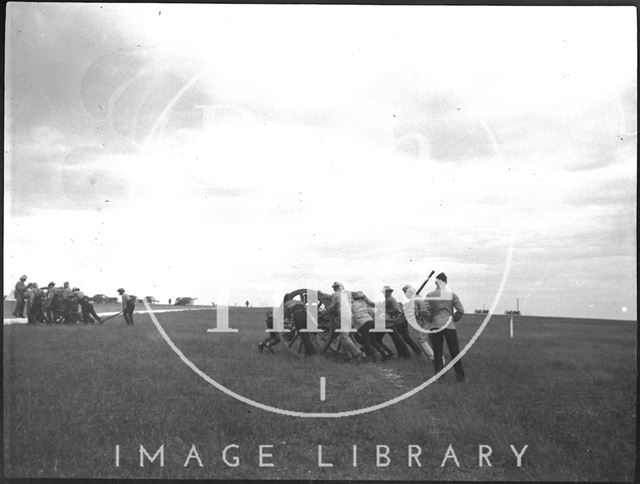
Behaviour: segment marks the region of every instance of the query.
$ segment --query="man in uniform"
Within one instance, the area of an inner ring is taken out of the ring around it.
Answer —
[[[412,298],[414,303],[413,313],[416,321],[423,329],[427,329],[427,324],[431,317],[429,310],[429,306],[425,300],[421,297],[416,295],[415,289],[409,285],[405,285],[402,289],[409,301],[407,304],[411,304]],[[431,347],[428,343],[429,333],[421,332],[418,338],[418,343],[422,348],[424,352],[432,362],[434,359],[434,353]]]
[[[47,295],[45,302],[45,306],[47,314],[47,319],[49,324],[57,323],[57,324],[65,321],[65,300],[63,297],[63,287],[55,287],[55,283],[51,282],[48,286]]]
[[[273,352],[272,347],[278,344],[281,340],[278,334],[274,332],[270,332],[266,338],[258,345],[258,349],[261,353],[265,347],[270,351]],[[273,311],[269,310],[266,314],[266,325],[269,330],[273,329]]]
[[[329,303],[326,307],[327,314],[332,317],[337,319],[339,327],[341,324],[340,319],[344,304],[345,317],[351,318],[351,312],[350,303],[351,295],[346,291],[344,291],[344,286],[339,282],[334,282],[332,286],[334,293],[331,295]],[[340,347],[346,353],[348,360],[358,363],[366,359],[365,355],[357,346],[348,333],[338,331],[337,339]]]
[[[397,328],[401,322],[402,310],[400,305],[392,295],[393,289],[388,286],[384,286],[382,291],[385,297],[385,311],[387,320],[396,320],[392,322],[387,322],[386,328],[393,330],[389,334],[396,348],[399,357],[404,358],[410,358],[410,354],[403,338]],[[374,333],[374,339],[383,345],[382,340],[386,333],[379,332],[381,333]]]
[[[79,291],[79,288],[73,287],[66,297],[65,304],[65,319],[67,323],[72,324],[78,324],[79,322],[80,316],[78,312],[80,300],[79,294],[83,296],[85,295]],[[65,287],[63,287],[63,291],[65,291]]]
[[[28,322],[29,322],[29,318],[31,303],[31,301],[33,293],[33,282],[32,284],[31,282],[27,284],[25,293],[24,297],[25,307],[25,311],[27,315]]]
[[[458,296],[449,289],[446,274],[441,273],[436,276],[436,290],[427,294],[427,302],[431,316],[431,320],[428,324],[428,329],[434,331],[429,334],[434,353],[434,365],[435,373],[438,373],[443,367],[442,357],[443,355],[443,345],[445,338],[452,359],[456,357],[459,353],[459,346],[455,322],[459,321],[464,313],[464,309]],[[456,378],[460,383],[466,380],[461,361],[458,361],[454,366]]]
[[[298,332],[298,335],[301,339],[304,350],[305,357],[317,355],[317,350],[313,344],[309,333],[300,331],[307,328],[307,313],[305,305],[303,302],[292,299],[285,294],[284,307],[286,312],[296,328]]]
[[[133,313],[135,309],[136,296],[127,294],[124,288],[120,288],[116,291],[120,294],[122,300],[122,304],[123,316],[127,325],[134,326]]]
[[[74,304],[79,304],[82,312],[82,319],[85,324],[90,324],[96,321],[100,323],[102,322],[101,318],[97,315],[93,306],[89,298],[78,288],[73,288],[71,296],[74,300]]]
[[[70,286],[68,281],[65,281],[62,288],[59,290],[64,310],[64,322],[67,324],[75,324],[77,321],[73,314],[74,306],[74,302],[71,297],[72,289]],[[77,304],[75,304],[75,311],[77,314]]]
[[[25,302],[27,287],[25,283],[27,276],[23,275],[16,284],[14,293],[16,302],[16,305],[13,312],[13,316],[23,318],[24,316]]]
[[[27,312],[29,324],[34,324],[42,322],[43,318],[43,292],[38,286],[36,282],[30,284],[31,288],[28,292],[28,308]]]
[[[53,324],[55,321],[54,304],[56,297],[56,290],[54,282],[50,282],[47,286],[47,292],[44,300],[44,304],[45,320],[47,324]]]
[[[406,351],[406,357],[409,358],[410,354],[407,348],[407,345],[412,349],[417,356],[422,355],[422,348],[410,337],[408,330],[408,323],[403,313],[402,307],[392,295],[393,289],[386,285],[383,290],[385,294],[385,307],[390,317],[391,318],[396,320],[393,328],[395,333],[399,336],[403,343],[407,343],[404,347]],[[394,339],[394,344],[399,345]]]
[[[377,360],[376,356],[376,352],[381,354],[383,362],[393,357],[392,353],[381,343],[372,338],[370,331],[375,327],[374,318],[375,313],[374,310],[375,305],[362,291],[356,291],[352,293],[353,300],[351,307],[353,318],[353,326],[357,331],[367,356],[375,362]]]
[[[88,320],[90,322],[94,321],[98,323],[98,324],[102,324],[102,319],[95,311],[93,304],[91,300],[88,296],[84,295],[84,297],[80,299],[80,303],[81,309],[83,315],[83,319]]]

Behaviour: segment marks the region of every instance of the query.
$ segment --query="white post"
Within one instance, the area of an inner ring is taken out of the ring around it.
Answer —
[[[318,329],[318,305],[317,292],[316,290],[308,289],[307,294],[307,329],[301,329],[300,332],[307,332],[312,333],[318,332],[322,331]]]
[[[321,401],[325,401],[326,397],[326,378],[324,377],[320,377],[320,399]]]
[[[513,317],[511,317],[510,320],[510,338],[513,339],[514,337],[513,319]]]
[[[215,288],[214,295],[216,303],[216,328],[207,329],[207,333],[233,333],[238,332],[238,329],[229,328],[229,307],[228,305],[229,295],[226,289]]]

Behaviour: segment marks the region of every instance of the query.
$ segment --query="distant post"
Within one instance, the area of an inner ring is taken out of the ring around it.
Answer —
[[[218,289],[214,295],[218,301],[224,301],[224,305],[219,303],[215,305],[216,315],[216,328],[207,329],[207,333],[233,333],[238,332],[238,329],[229,328],[229,308],[228,303],[229,297],[224,289]]]
[[[511,317],[510,318],[510,338],[512,339],[514,338],[514,334],[513,319],[515,318]]]

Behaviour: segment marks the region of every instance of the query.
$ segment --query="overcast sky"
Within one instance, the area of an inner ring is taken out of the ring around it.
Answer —
[[[525,314],[636,319],[636,199],[637,101],[635,9],[628,7],[476,7],[147,5],[16,3],[8,5],[6,34],[4,286],[6,295],[23,272],[40,285],[67,280],[88,292],[113,295],[120,285],[133,294],[163,299],[192,295],[200,302],[272,304],[286,291],[306,286],[327,291],[334,279],[379,299],[381,286],[419,285],[431,269],[448,273],[451,284],[469,311],[494,303],[501,278],[507,273],[506,287],[495,309],[514,309],[517,296]]]

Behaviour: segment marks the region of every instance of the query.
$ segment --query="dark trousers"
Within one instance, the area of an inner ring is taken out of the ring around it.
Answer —
[[[298,332],[298,337],[301,338],[304,349],[305,356],[309,356],[317,354],[317,351],[311,340],[310,333],[300,331],[307,328],[307,314],[306,309],[302,310],[299,310],[293,313],[292,318],[294,325]]]
[[[67,298],[64,302],[64,319],[65,323],[70,324],[76,324],[78,321],[78,304],[71,299],[72,298]]]
[[[93,317],[97,321],[101,321],[101,319],[96,313],[92,303],[88,301],[83,301],[80,303],[81,307],[83,320],[86,324],[93,322]]]
[[[400,335],[394,330],[390,333],[378,333],[374,332],[371,336],[373,338],[374,344],[376,348],[380,347],[387,355],[393,356],[393,352],[383,341],[384,335],[388,334],[392,341],[400,358],[411,358],[411,354],[410,354],[406,344]],[[387,324],[387,329],[391,329],[393,327]]]
[[[130,301],[128,303],[127,301],[125,308],[123,312],[123,316],[127,325],[134,325],[133,314],[135,307],[135,302],[131,301]]]
[[[393,357],[394,354],[390,348],[381,341],[385,333],[381,333],[372,331],[375,327],[375,323],[372,321],[366,323],[366,329],[367,333],[370,337],[370,342],[373,347],[382,357],[383,361],[389,358]],[[364,324],[358,331],[360,332],[364,329]],[[361,336],[361,342],[364,343],[365,342]],[[366,345],[365,348],[366,351]]]
[[[409,347],[414,351],[416,355],[422,355],[422,350],[418,344],[413,340],[409,334],[408,329],[408,323],[405,317],[403,315],[402,318],[395,326],[395,331],[399,334]]]
[[[447,345],[451,356],[454,359],[459,353],[459,345],[456,329],[447,329],[434,333],[430,333],[429,335],[434,354],[434,365],[435,373],[438,373],[443,367],[442,357],[443,355],[443,343],[446,338]],[[459,360],[454,366],[457,381],[464,381],[465,377],[461,360]]]
[[[357,332],[360,336],[360,341],[364,347],[365,353],[369,356],[374,360],[376,360],[376,351],[380,353],[384,357],[386,353],[379,343],[373,339],[372,334],[369,332],[376,326],[372,320],[368,321],[358,328]]]
[[[46,305],[46,309],[47,323],[52,324],[56,323],[60,323],[64,318],[65,314],[65,310],[64,301],[58,298],[55,298]]]
[[[386,326],[387,329],[391,329],[394,330],[390,333],[375,333],[379,339],[378,341],[381,343],[383,342],[381,341],[385,334],[389,334],[397,351],[398,357],[403,358],[411,358],[408,348],[403,338],[396,329],[396,322],[391,322],[388,319]]]
[[[35,297],[33,303],[29,306],[28,315],[28,323],[34,324],[43,320],[43,316],[42,299],[37,297]]]
[[[273,346],[277,344],[281,341],[278,333],[266,333],[269,335],[262,341],[261,345],[265,345],[269,344],[269,346]],[[266,320],[266,326],[269,330],[273,329],[273,317],[269,316]]]
[[[16,298],[16,305],[13,314],[16,317],[24,317],[25,299],[22,295],[17,295]]]

